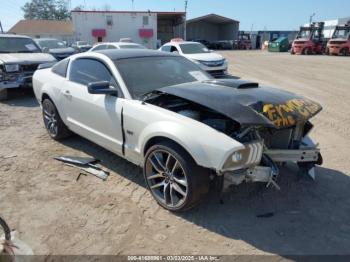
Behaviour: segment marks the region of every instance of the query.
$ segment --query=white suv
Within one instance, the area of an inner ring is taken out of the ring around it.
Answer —
[[[180,39],[175,39],[170,42],[163,45],[159,50],[166,52],[174,52],[179,54],[183,56],[197,64],[204,70],[214,76],[221,76],[227,73],[228,64],[225,58],[221,55],[217,53],[212,52],[206,47],[202,43],[194,42],[184,41]]]

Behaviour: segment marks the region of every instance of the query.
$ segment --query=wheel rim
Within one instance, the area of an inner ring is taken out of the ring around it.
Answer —
[[[58,132],[57,117],[56,113],[54,109],[50,104],[46,103],[44,103],[43,108],[44,123],[46,128],[51,136],[56,136]]]
[[[168,152],[164,150],[156,150],[151,153],[148,157],[146,161],[145,169],[146,175],[146,181],[154,197],[161,203],[171,208],[176,208],[181,206],[186,200],[188,193],[188,183],[187,176],[182,166],[179,161],[175,156]]]

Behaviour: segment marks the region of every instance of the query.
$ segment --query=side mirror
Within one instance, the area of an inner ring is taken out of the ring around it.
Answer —
[[[93,82],[88,84],[88,92],[91,94],[98,94],[111,95],[118,96],[118,90],[113,88],[110,88],[110,82],[106,81],[102,81],[100,82]]]
[[[44,47],[42,50],[43,53],[49,53],[49,51],[50,51],[48,47]]]

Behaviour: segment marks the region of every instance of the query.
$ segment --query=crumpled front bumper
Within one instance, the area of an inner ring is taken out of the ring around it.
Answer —
[[[24,87],[24,88],[28,87],[28,88],[32,87],[32,74],[18,73],[12,73],[14,74],[9,74],[3,75],[1,79],[0,80],[0,88],[5,89]]]
[[[309,175],[315,180],[315,165],[322,165],[322,158],[319,147],[307,136],[303,139],[299,149],[290,149],[284,150],[268,149],[263,145],[263,141],[256,141],[251,143],[245,144],[245,151],[242,151],[242,161],[238,166],[230,168],[226,167],[222,172],[224,179],[224,189],[230,185],[238,185],[244,182],[253,182],[251,183],[262,182],[271,185],[278,189],[280,189],[276,181],[279,174],[278,164],[290,162],[299,164],[301,166],[305,166]]]

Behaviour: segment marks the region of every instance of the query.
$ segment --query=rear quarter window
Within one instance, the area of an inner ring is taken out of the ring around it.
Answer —
[[[165,46],[161,47],[161,51],[166,52],[170,52],[171,50],[171,46],[167,45],[169,46]]]
[[[66,77],[67,73],[68,63],[69,65],[69,59],[65,59],[59,62],[55,65],[52,68],[52,72],[62,77]]]

